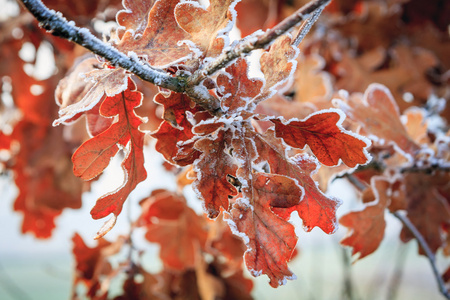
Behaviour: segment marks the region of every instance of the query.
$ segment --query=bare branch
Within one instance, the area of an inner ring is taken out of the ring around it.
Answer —
[[[316,0],[310,2],[285,19],[269,30],[257,38],[244,38],[231,49],[224,52],[216,59],[202,69],[195,72],[188,80],[188,86],[195,86],[208,77],[221,69],[225,68],[230,63],[242,55],[257,49],[264,49],[268,47],[279,37],[295,27],[300,22],[309,18],[311,14],[316,14],[317,11],[322,11],[325,6],[329,4],[331,0]]]
[[[400,220],[403,224],[413,235],[420,245],[424,251],[429,261],[436,279],[439,286],[440,291],[445,298],[450,300],[450,294],[446,287],[444,282],[437,268],[435,256],[429,246],[422,234],[418,230],[411,221],[406,217],[397,211],[392,214]]]

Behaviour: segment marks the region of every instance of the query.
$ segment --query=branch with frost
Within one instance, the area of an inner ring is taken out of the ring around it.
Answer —
[[[59,13],[49,9],[39,0],[20,0],[23,4],[33,15],[39,21],[41,26],[52,34],[76,43],[107,60],[113,65],[127,70],[143,80],[173,91],[188,94],[196,103],[214,113],[220,114],[220,105],[218,99],[210,95],[204,86],[200,85],[202,81],[219,70],[225,67],[235,59],[254,50],[267,48],[280,36],[292,29],[303,20],[308,20],[307,29],[302,31],[306,34],[309,29],[318,17],[323,9],[332,0],[314,0],[304,6],[275,26],[261,35],[253,38],[243,39],[232,48],[222,53],[219,57],[204,68],[196,72],[191,76],[187,78],[173,77],[142,62],[135,55],[128,56],[91,34],[88,29],[76,27],[74,22],[69,22]]]
[[[428,244],[423,236],[414,225],[407,217],[397,211],[392,213],[396,218],[400,220],[403,224],[413,235],[420,245],[424,251],[430,263],[433,272],[438,284],[441,293],[446,299],[450,299],[450,294],[446,287],[444,282],[437,268],[435,256],[431,250]]]
[[[66,39],[75,43],[108,60],[112,65],[121,67],[129,71],[144,80],[155,84],[161,87],[178,92],[184,92],[184,86],[180,80],[139,61],[137,57],[131,56],[129,57],[108,44],[99,39],[92,34],[85,28],[76,27],[73,21],[69,22],[58,12],[49,9],[39,0],[20,0],[23,4],[33,15],[39,22],[41,27],[52,33],[54,35]]]
[[[40,26],[50,32],[54,35],[76,43],[89,50],[95,54],[109,61],[112,65],[121,67],[134,74],[143,80],[150,82],[160,87],[168,89],[177,92],[186,92],[196,103],[212,112],[217,112],[220,108],[219,101],[200,88],[186,87],[186,80],[172,76],[166,73],[151,67],[151,66],[142,62],[135,56],[128,56],[106,43],[96,37],[85,28],[78,28],[73,21],[68,21],[58,12],[49,9],[39,0],[20,0],[24,5],[40,23]]]
[[[286,18],[271,29],[259,36],[255,36],[254,38],[244,38],[232,48],[225,51],[216,59],[207,65],[202,69],[197,71],[191,76],[188,79],[188,86],[196,86],[207,77],[224,68],[233,61],[241,56],[241,55],[249,53],[254,50],[268,48],[277,38],[291,30],[299,23],[310,18],[311,22],[309,29],[314,22],[315,22],[325,6],[329,4],[332,0],[315,0],[308,3],[299,9],[293,14]]]

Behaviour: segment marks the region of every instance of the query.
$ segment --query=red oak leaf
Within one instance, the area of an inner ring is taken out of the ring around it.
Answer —
[[[186,205],[186,201],[183,197],[171,192],[163,190],[157,190],[148,198],[143,200],[141,204],[143,211],[139,224],[146,227],[146,232],[145,236],[147,240],[160,244],[161,247],[160,256],[165,266],[169,268],[182,271],[190,268],[194,268],[197,254],[204,246],[206,241],[207,233],[204,228],[203,221],[204,219],[196,214],[193,210]]]
[[[270,279],[270,286],[275,287],[285,284],[286,279],[295,279],[295,275],[291,272],[287,266],[287,261],[289,261],[295,248],[297,240],[295,233],[294,226],[290,223],[274,214],[271,209],[271,205],[275,203],[283,205],[291,205],[296,203],[300,200],[302,192],[299,186],[291,179],[287,177],[279,175],[259,173],[254,173],[247,178],[251,180],[249,190],[243,194],[245,198],[239,198],[235,203],[229,213],[225,214],[224,218],[229,224],[233,232],[244,240],[248,249],[245,253],[244,257],[247,268],[249,269],[253,276],[258,276],[262,273],[267,274]]]
[[[287,36],[281,36],[271,45],[270,49],[263,54],[260,59],[261,70],[264,75],[265,83],[261,95],[258,97],[257,102],[265,100],[275,94],[277,88],[278,88],[288,80],[294,72],[297,64],[296,58],[299,52],[298,48],[291,45],[291,38]]]
[[[196,2],[191,1],[178,4],[175,9],[175,16],[178,24],[182,29],[190,34],[189,41],[193,42],[197,48],[202,52],[201,57],[214,57],[220,54],[223,48],[228,46],[228,39],[227,35],[233,26],[235,13],[234,8],[237,0],[211,0],[209,5],[206,9]]]
[[[195,143],[195,148],[202,152],[199,158],[194,164],[194,170],[197,174],[197,179],[193,182],[193,187],[200,199],[204,200],[204,208],[209,218],[215,218],[219,215],[221,206],[227,211],[229,204],[228,197],[237,195],[236,188],[228,181],[229,175],[235,177],[237,168],[233,161],[232,157],[230,156],[228,146],[231,141],[226,141],[230,136],[220,129],[216,137],[209,138],[207,137],[200,140]]]
[[[293,179],[282,175],[254,172],[253,162],[258,156],[255,145],[249,135],[253,131],[248,120],[239,128],[235,128],[232,143],[233,155],[240,165],[235,175],[241,184],[241,195],[233,205],[230,211],[225,213],[224,218],[229,224],[234,234],[241,237],[247,246],[247,250],[244,256],[247,267],[255,277],[263,273],[268,275],[270,279],[270,284],[274,287],[284,284],[286,279],[294,279],[294,275],[286,266],[291,257],[297,241],[293,225],[285,219],[278,216],[270,208],[275,205],[282,207],[290,207],[297,204],[302,197],[302,190]]]
[[[413,155],[421,148],[411,140],[404,126],[400,120],[400,116],[398,107],[394,99],[388,89],[382,85],[378,84],[371,84],[365,92],[363,98],[357,95],[353,95],[342,101],[337,101],[338,106],[344,111],[349,118],[359,123],[367,134],[376,141],[386,142],[395,145],[397,150],[404,154]]]
[[[175,19],[174,11],[177,4],[180,3],[180,0],[166,0],[162,1],[155,1],[148,14],[148,21],[140,24],[139,32],[134,35],[132,31],[136,25],[132,25],[128,34],[124,34],[117,46],[118,50],[127,53],[131,51],[146,59],[149,64],[155,67],[165,67],[177,63],[190,57],[191,52],[186,45],[178,45],[178,42],[189,39],[189,34],[179,27]],[[153,3],[146,1],[144,4],[148,6],[140,9],[146,10]],[[142,26],[146,26],[144,30],[142,32]]]
[[[363,210],[349,213],[341,217],[339,222],[344,226],[348,227],[350,231],[347,235],[341,242],[342,245],[348,246],[353,248],[352,253],[353,255],[360,254],[358,259],[361,259],[375,251],[379,246],[384,237],[384,232],[386,224],[384,216],[385,210],[388,206],[390,202],[389,196],[390,192],[390,183],[382,177],[377,176],[372,178],[371,183],[371,189],[367,189],[364,193],[364,198],[370,201]]]
[[[181,144],[195,137],[191,130],[193,126],[186,117],[186,110],[194,114],[199,110],[196,108],[191,108],[191,100],[187,95],[179,93],[170,93],[167,97],[160,93],[155,96],[154,101],[164,105],[164,119],[157,131],[152,134],[153,137],[157,139],[155,147],[157,151],[163,154],[164,158],[171,163],[181,166],[185,166],[193,163],[193,161],[199,157],[200,153],[194,147],[194,141],[185,144]]]
[[[137,185],[146,178],[146,171],[143,165],[144,161],[143,153],[144,135],[138,128],[144,121],[134,113],[134,108],[140,105],[142,100],[142,96],[140,92],[135,91],[135,85],[130,79],[128,85],[128,89],[115,96],[106,98],[100,108],[100,113],[105,117],[117,117],[117,122],[113,123],[107,130],[82,144],[73,155],[72,159],[74,166],[74,173],[78,176],[86,180],[92,179],[99,175],[107,166],[111,158],[116,154],[120,147],[124,148],[126,152],[125,158],[122,163],[122,167],[125,173],[125,180],[122,186],[113,192],[106,195],[98,199],[96,204],[91,211],[91,215],[95,219],[103,218],[112,212],[117,217],[120,213],[124,202]]]
[[[240,58],[225,70],[226,74],[220,74],[217,79],[217,84],[219,87],[220,91],[223,95],[221,99],[221,106],[224,111],[230,114],[233,113],[237,113],[243,110],[248,109],[248,105],[252,99],[260,93],[263,83],[260,79],[248,79],[248,68],[246,60],[244,58]]]
[[[320,228],[327,234],[333,233],[337,229],[336,210],[340,204],[339,200],[324,195],[318,188],[311,176],[317,170],[317,161],[307,155],[298,155],[292,158],[285,157],[286,150],[282,145],[280,140],[275,138],[272,131],[268,130],[264,135],[255,134],[253,139],[259,155],[255,163],[268,163],[271,173],[287,176],[297,181],[299,186],[303,187],[303,198],[298,204],[290,208],[273,208],[277,215],[288,220],[292,211],[297,211],[303,222],[303,226],[305,230],[310,231],[316,226]]]
[[[362,137],[344,130],[341,125],[343,121],[344,117],[342,113],[336,110],[325,110],[313,114],[301,121],[293,120],[285,121],[281,118],[274,119],[270,119],[275,125],[276,136],[281,138],[289,145],[296,148],[303,149],[307,144],[319,161],[325,165],[329,166],[338,165],[341,159],[348,167],[354,167],[358,164],[364,164],[368,162],[369,156],[366,149],[369,145],[368,141]]]

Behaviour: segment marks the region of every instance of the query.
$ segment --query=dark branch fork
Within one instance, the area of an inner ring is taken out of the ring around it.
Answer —
[[[78,44],[110,62],[113,66],[118,66],[129,71],[143,80],[172,91],[188,94],[197,104],[214,113],[220,113],[220,105],[218,100],[212,96],[200,84],[204,79],[230,64],[236,59],[257,49],[267,49],[275,39],[291,30],[299,23],[307,19],[311,20],[310,25],[305,27],[304,36],[318,17],[323,9],[332,0],[314,0],[301,8],[278,24],[255,39],[244,39],[239,42],[231,49],[221,54],[218,58],[197,71],[189,77],[174,77],[163,71],[153,68],[149,65],[140,61],[136,56],[128,56],[94,36],[86,29],[75,26],[74,22],[69,22],[59,13],[49,9],[39,0],[20,0],[39,22],[42,27],[55,35]]]

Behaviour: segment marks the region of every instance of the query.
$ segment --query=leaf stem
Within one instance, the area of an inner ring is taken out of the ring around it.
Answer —
[[[391,213],[403,223],[403,224],[414,236],[417,241],[424,251],[430,263],[433,272],[438,284],[441,293],[446,299],[450,299],[450,294],[446,287],[444,282],[437,268],[435,256],[429,246],[424,237],[409,219],[408,217],[402,214],[397,211]]]
[[[264,49],[268,47],[279,37],[295,27],[300,22],[309,18],[311,14],[315,14],[311,17],[313,23],[318,17],[317,13],[319,10],[319,15],[325,6],[329,4],[331,0],[313,0],[299,9],[293,14],[286,18],[275,26],[256,38],[249,37],[242,39],[232,48],[222,53],[217,59],[206,65],[203,69],[196,71],[193,75],[188,78],[188,86],[195,86],[208,77],[221,69],[225,68],[230,63],[242,55],[257,49]]]

